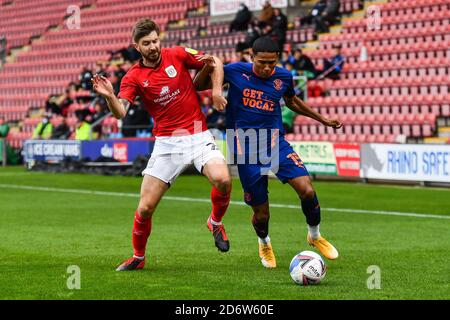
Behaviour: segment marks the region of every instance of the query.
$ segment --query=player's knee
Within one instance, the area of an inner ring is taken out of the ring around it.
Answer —
[[[151,217],[157,206],[149,202],[141,202],[139,205],[138,210],[139,214],[143,217],[146,218]]]
[[[231,178],[228,174],[224,174],[215,178],[213,183],[216,188],[217,189],[223,193],[227,193],[231,191],[232,184],[231,179]]]
[[[256,222],[260,223],[268,221],[270,217],[270,215],[269,211],[264,208],[253,207],[254,214],[254,218],[256,221]]]
[[[301,198],[304,199],[313,199],[315,194],[315,190],[311,187],[313,186],[308,186],[304,188],[301,193]]]

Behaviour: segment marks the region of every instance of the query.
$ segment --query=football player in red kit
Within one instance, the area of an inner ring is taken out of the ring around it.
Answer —
[[[132,239],[134,255],[122,263],[116,270],[121,271],[143,269],[145,262],[145,253],[147,241],[152,229],[152,216],[161,198],[175,180],[189,165],[194,164],[197,170],[207,177],[212,185],[211,197],[212,211],[207,220],[207,226],[213,235],[216,247],[223,252],[229,251],[229,242],[223,226],[222,219],[230,202],[231,180],[228,168],[223,155],[217,146],[212,135],[207,129],[205,118],[201,111],[195,88],[189,72],[190,69],[201,70],[205,64],[216,67],[212,73],[213,91],[213,104],[216,109],[221,110],[225,107],[226,101],[222,96],[223,69],[221,61],[215,57],[202,54],[193,49],[181,47],[160,48],[159,26],[149,19],[141,19],[134,25],[132,37],[135,48],[141,53],[142,59],[132,67],[122,79],[120,90],[117,98],[109,80],[102,76],[96,75],[92,79],[94,90],[106,99],[109,108],[116,118],[124,118],[130,105],[138,95],[143,102],[146,109],[154,119],[153,134],[156,138],[154,148],[146,169],[142,172],[143,178],[139,204],[135,213]]]

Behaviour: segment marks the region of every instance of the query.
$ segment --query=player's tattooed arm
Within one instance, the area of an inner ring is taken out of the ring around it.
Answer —
[[[332,127],[336,129],[341,128],[343,124],[339,120],[335,119],[329,119],[325,117],[310,107],[304,102],[296,96],[291,97],[283,96],[287,106],[293,111],[299,114],[313,119],[323,124],[323,125]]]
[[[131,105],[129,101],[125,99],[119,99],[119,100],[121,103],[125,111],[125,115],[126,115],[130,106]]]
[[[125,117],[128,108],[130,104],[128,100],[122,99],[119,100],[114,93],[114,90],[110,81],[106,77],[96,74],[91,80],[93,84],[93,88],[95,92],[105,98],[109,109],[113,114],[116,118],[120,119]]]

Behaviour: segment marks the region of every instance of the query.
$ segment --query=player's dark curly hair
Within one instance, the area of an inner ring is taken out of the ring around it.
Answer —
[[[159,26],[155,23],[155,22],[148,18],[143,18],[136,22],[136,23],[133,28],[132,34],[132,38],[135,43],[138,43],[140,39],[148,35],[152,32],[155,31],[159,36],[160,30]]]
[[[280,49],[276,41],[275,41],[269,36],[264,36],[255,40],[252,47],[253,53],[255,56],[259,52],[273,52],[278,54],[276,55],[280,55]]]

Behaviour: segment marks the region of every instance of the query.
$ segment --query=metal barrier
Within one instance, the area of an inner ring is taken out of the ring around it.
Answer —
[[[6,139],[2,138],[0,138],[0,161],[4,167],[7,163],[7,152]]]

